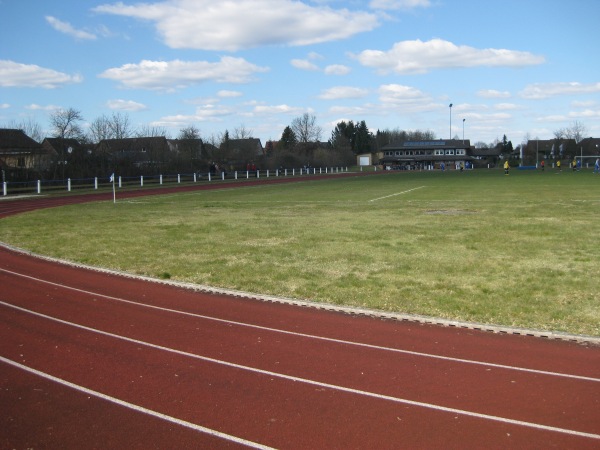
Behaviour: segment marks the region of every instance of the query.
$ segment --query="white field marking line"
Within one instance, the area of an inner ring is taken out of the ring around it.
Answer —
[[[134,301],[85,290],[49,281],[23,274],[0,268],[0,272],[4,272],[43,283],[93,296],[102,297],[110,300],[156,310],[223,323],[288,335],[365,348],[429,358],[495,368],[567,378],[586,381],[600,382],[600,378],[554,372],[513,366],[466,359],[445,356],[376,345],[302,333],[268,327],[209,316],[173,309],[150,305]]]
[[[427,187],[425,186],[421,186],[416,188],[415,188],[404,191],[397,193],[374,199],[369,200],[369,202],[373,202],[384,199],[404,194],[420,189]]]
[[[43,314],[0,301],[0,304],[29,314],[87,331],[116,339],[175,354],[207,362],[253,373],[333,390],[371,398],[414,406],[437,411],[455,414],[541,430],[600,440],[600,434],[595,434],[529,422],[496,416],[416,401],[356,389],[274,372],[234,363],[191,353],[107,332],[67,321]]]
[[[197,431],[216,437],[241,444],[258,449],[270,449],[272,448],[257,443],[240,438],[208,428],[152,410],[146,408],[84,387],[54,376],[11,360],[0,356],[0,361],[25,371],[59,384],[86,394],[147,415],[157,418]]]

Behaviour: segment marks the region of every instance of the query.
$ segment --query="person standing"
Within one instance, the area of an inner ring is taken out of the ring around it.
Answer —
[[[541,171],[544,172],[545,166],[545,162],[546,161],[542,160],[540,166],[541,164]]]
[[[560,159],[558,159],[556,165],[558,173],[562,171],[561,167],[561,163]]]
[[[509,162],[507,159],[504,164],[504,167],[505,175],[509,175],[509,169],[510,167]]]
[[[600,173],[600,158],[597,158],[595,162],[594,171],[595,175],[596,174]]]

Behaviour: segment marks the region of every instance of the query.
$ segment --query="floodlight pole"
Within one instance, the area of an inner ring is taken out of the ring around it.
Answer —
[[[450,136],[449,138],[451,141],[452,137],[452,115],[451,113],[453,104],[451,103],[449,104],[450,120]]]
[[[464,146],[465,137],[464,139],[465,124],[465,120],[466,120],[464,117],[462,123],[463,121],[463,144]]]

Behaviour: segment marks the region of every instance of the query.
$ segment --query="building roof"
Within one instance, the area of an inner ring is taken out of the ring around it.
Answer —
[[[581,140],[578,144],[583,150],[583,151],[589,155],[600,155],[600,138],[594,138],[590,137]]]
[[[490,148],[474,148],[470,151],[472,156],[483,157],[491,157],[498,156],[502,153],[502,149],[499,147],[494,147]]]
[[[19,129],[12,129],[0,128],[0,152],[4,153],[27,152],[38,152],[42,150],[42,145],[37,142],[33,139],[26,135],[24,131]]]
[[[256,138],[247,138],[243,139],[229,139],[226,144],[231,148],[250,149],[255,150],[257,149],[262,150],[263,147],[260,139]]]
[[[97,147],[109,153],[120,152],[144,152],[150,149],[157,149],[161,148],[168,149],[167,137],[161,136],[159,137],[142,137],[118,139],[107,139],[100,141]]]
[[[61,151],[61,144],[64,151],[72,152],[73,151],[79,152],[80,151],[85,151],[86,148],[75,138],[65,138],[54,137],[50,138],[45,138],[42,143],[42,146],[51,153],[58,155]]]
[[[450,139],[448,140],[436,140],[414,141],[401,141],[388,144],[381,149],[383,150],[406,150],[439,149],[447,149],[470,148],[470,140],[467,139],[463,140]]]

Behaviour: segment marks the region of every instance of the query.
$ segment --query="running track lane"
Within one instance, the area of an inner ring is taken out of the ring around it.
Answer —
[[[208,295],[158,283],[153,283],[51,263],[0,248],[0,404],[3,448],[47,447],[160,448],[230,448],[240,446],[291,448],[600,448],[600,348],[572,343],[376,319],[218,295]]]

